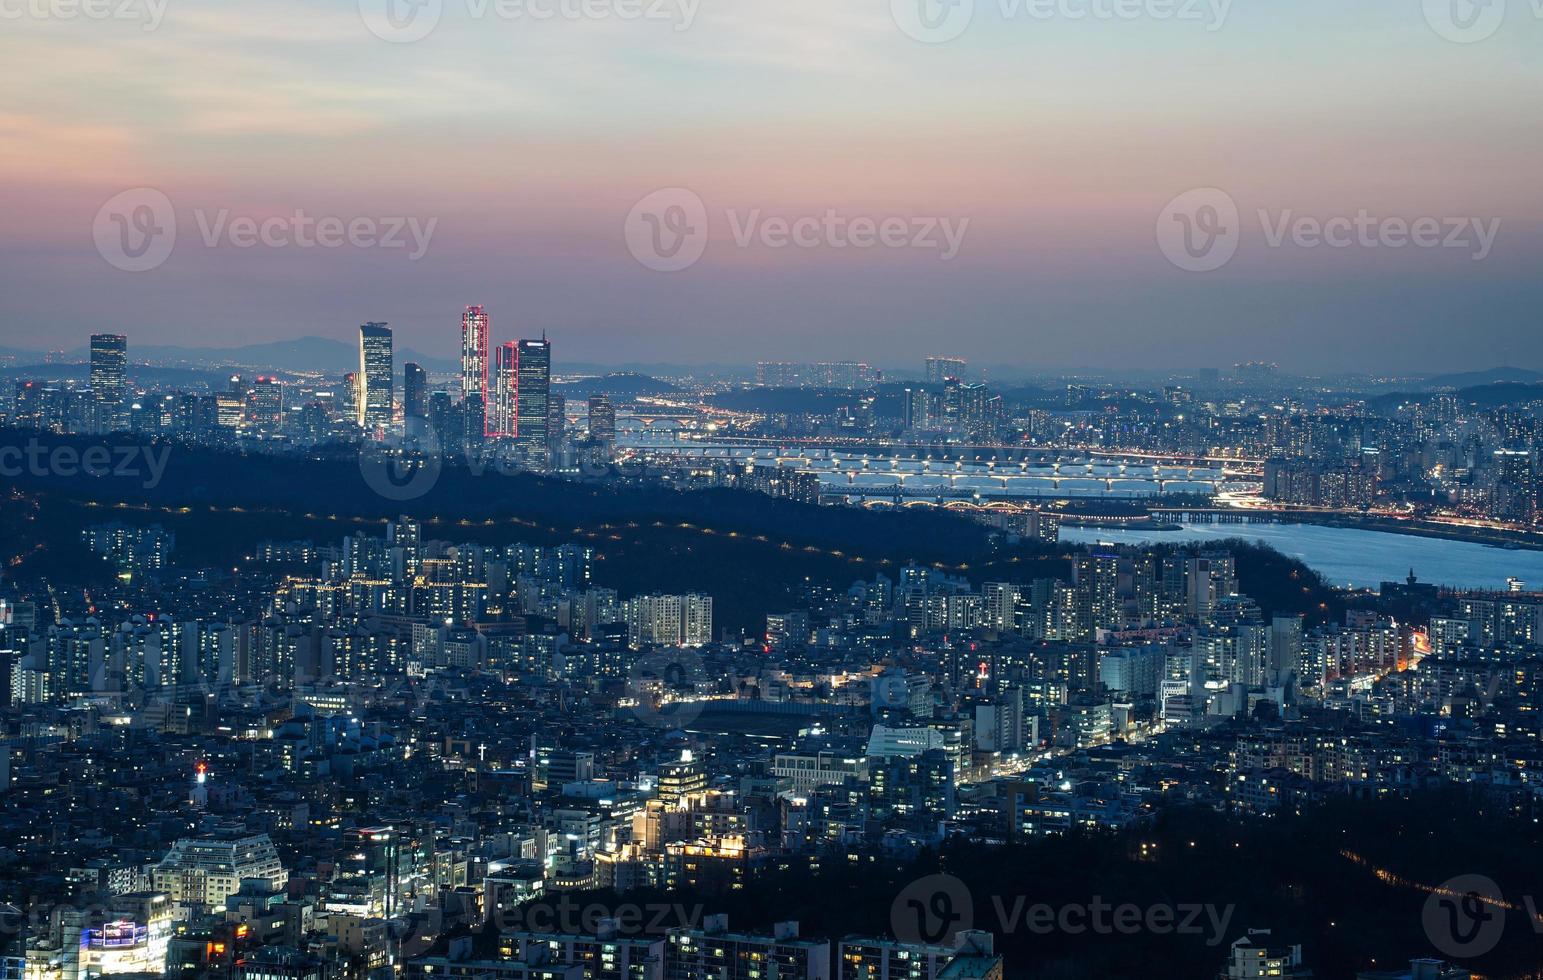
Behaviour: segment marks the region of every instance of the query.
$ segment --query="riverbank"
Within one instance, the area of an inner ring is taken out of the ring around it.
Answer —
[[[1461,589],[1508,590],[1513,578],[1535,587],[1543,583],[1543,549],[1531,547],[1508,549],[1483,541],[1462,540],[1448,535],[1414,534],[1409,526],[1386,530],[1344,522],[1296,521],[1250,524],[1194,523],[1172,532],[1118,528],[1062,527],[1062,541],[1068,545],[1093,544],[1101,541],[1141,546],[1157,544],[1206,548],[1234,538],[1260,542],[1321,572],[1331,585],[1375,588],[1385,581],[1403,581],[1412,569],[1421,582]]]
[[[1356,515],[1312,514],[1292,514],[1282,516],[1282,524],[1306,524],[1319,526],[1348,528],[1484,545],[1509,550],[1543,551],[1543,534],[1536,533],[1451,525],[1429,522]]]

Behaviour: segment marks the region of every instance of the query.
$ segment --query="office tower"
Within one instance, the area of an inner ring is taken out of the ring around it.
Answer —
[[[259,431],[275,431],[281,426],[283,412],[283,392],[282,385],[278,378],[270,376],[258,376],[247,395],[247,421],[249,426]]]
[[[343,417],[357,423],[358,418],[359,394],[360,385],[358,373],[354,372],[348,372],[343,375],[343,382],[340,402],[341,402]]]
[[[589,438],[607,445],[613,445],[616,437],[616,418],[614,406],[605,394],[589,396]]]
[[[517,357],[517,383],[515,425],[516,438],[527,460],[536,465],[543,465],[548,457],[549,406],[551,364],[550,343],[544,339],[539,340],[522,340],[518,342]]]
[[[358,393],[356,401],[356,417],[359,425],[368,430],[387,426],[392,422],[393,400],[393,363],[392,332],[385,323],[366,323],[360,327],[360,367],[357,377]]]
[[[488,433],[493,436],[512,438],[518,435],[517,403],[518,399],[518,345],[511,342],[500,345],[495,351],[495,364],[493,373],[491,398],[488,414]]]
[[[548,397],[548,448],[554,459],[560,454],[566,431],[566,405],[564,396],[552,392]]]
[[[126,423],[126,337],[122,335],[97,334],[90,337],[90,381],[98,431],[108,432],[120,430]]]
[[[488,437],[488,410],[482,394],[474,392],[457,405],[457,416],[461,425],[459,444],[464,449],[470,449],[482,445]]]
[[[931,356],[926,359],[926,380],[928,384],[941,384],[949,378],[964,378],[967,363],[964,359],[942,356]]]
[[[404,365],[404,384],[403,393],[404,417],[411,419],[425,419],[428,415],[428,403],[427,374],[423,367],[416,363],[409,362]]]
[[[428,423],[430,432],[441,447],[448,447],[460,444],[454,419],[455,411],[450,392],[441,390],[432,392],[428,399]]]
[[[468,306],[463,316],[462,329],[462,395],[463,399],[475,394],[480,395],[485,407],[488,399],[489,359],[489,319],[482,306]]]

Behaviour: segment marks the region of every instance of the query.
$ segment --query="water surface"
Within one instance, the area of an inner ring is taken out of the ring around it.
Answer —
[[[1231,538],[1261,541],[1317,570],[1336,586],[1376,587],[1384,581],[1403,581],[1412,567],[1420,581],[1460,588],[1503,590],[1507,587],[1507,577],[1516,576],[1530,589],[1543,589],[1543,551],[1510,550],[1482,544],[1360,529],[1301,524],[1193,524],[1174,531],[1062,527],[1061,539],[1070,543],[1116,542],[1122,544],[1208,542]]]

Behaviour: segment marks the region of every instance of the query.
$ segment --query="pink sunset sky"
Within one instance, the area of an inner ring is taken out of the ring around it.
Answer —
[[[751,362],[759,358],[852,357],[904,365],[944,348],[985,364],[1185,368],[1263,358],[1300,370],[1438,370],[1508,363],[1543,368],[1543,184],[1536,165],[1543,147],[1543,20],[1517,2],[1488,37],[1451,39],[1417,1],[1235,0],[1219,21],[1178,18],[1076,16],[1077,0],[1034,18],[999,0],[978,0],[968,30],[940,44],[907,35],[890,0],[670,0],[644,17],[574,15],[532,19],[562,0],[534,0],[515,18],[475,0],[441,0],[432,32],[399,44],[371,30],[374,0],[142,2],[141,19],[65,17],[66,0],[0,0],[0,78],[8,95],[0,112],[0,347],[75,348],[94,330],[124,331],[133,343],[225,346],[316,335],[348,340],[360,321],[389,320],[404,346],[448,357],[465,303],[486,303],[501,337],[549,332],[560,360]],[[1269,216],[1475,219],[1499,230],[1480,260],[1464,249],[1272,246],[1259,211]],[[957,257],[924,248],[776,248],[734,240],[734,220],[799,217],[837,216],[968,222]],[[218,214],[259,220],[300,211],[317,218],[433,221],[433,238],[416,261],[403,249],[206,244],[199,224]],[[1156,222],[1172,199],[1194,188],[1220,188],[1237,203],[1243,227],[1235,259],[1203,274],[1178,268],[1157,244]],[[103,260],[92,234],[104,202],[134,187],[160,190],[176,209],[177,247],[157,269],[127,273]],[[623,225],[640,198],[678,186],[706,204],[709,238],[701,260],[680,272],[655,272],[630,253]]]

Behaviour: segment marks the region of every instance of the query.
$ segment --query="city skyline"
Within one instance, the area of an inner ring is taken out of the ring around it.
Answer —
[[[0,468],[0,980],[1474,980],[1543,977],[1543,184],[1543,0],[201,0],[0,0]]]
[[[1100,377],[1110,379],[1196,379],[1216,370],[1223,377],[1245,378],[1250,369],[1263,366],[1288,377],[1339,379],[1349,382],[1410,381],[1443,377],[1490,377],[1506,382],[1543,380],[1543,372],[1501,360],[1476,358],[1472,367],[1435,363],[1399,371],[1370,365],[1329,370],[1291,369],[1291,363],[1258,357],[1171,365],[1134,365],[1123,369],[1097,363],[1076,364],[1028,363],[959,357],[930,351],[914,361],[880,349],[850,357],[758,357],[746,361],[636,360],[564,357],[570,371],[615,369],[623,373],[651,369],[673,372],[737,373],[746,379],[757,378],[771,369],[818,365],[871,369],[879,381],[936,383],[931,361],[965,364],[962,380]],[[357,338],[306,335],[259,344],[223,346],[131,344],[125,367],[186,364],[215,369],[223,366],[305,373],[319,369],[315,365],[293,366],[316,352],[315,343],[325,344],[327,353],[347,355],[350,364],[356,363]],[[463,342],[440,336],[419,348],[396,346],[399,361],[407,365],[415,357],[435,366],[422,368],[437,377],[453,380],[458,394],[464,385]],[[90,365],[90,344],[68,347],[0,346],[0,357],[10,357],[9,369],[74,363]],[[498,349],[516,342],[503,341],[489,346],[488,402],[495,403]]]

